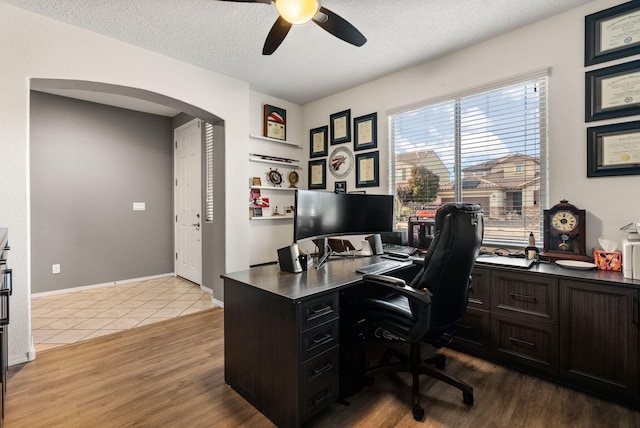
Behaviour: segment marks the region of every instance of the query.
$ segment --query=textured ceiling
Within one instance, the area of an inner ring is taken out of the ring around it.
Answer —
[[[323,0],[322,5],[346,19],[359,29],[369,40],[363,47],[357,48],[334,37],[313,23],[294,26],[278,50],[272,56],[262,56],[261,51],[265,38],[278,15],[274,5],[203,0],[0,0],[7,3],[124,41],[250,83],[252,89],[302,105],[412,65],[418,64],[589,2],[590,0]]]

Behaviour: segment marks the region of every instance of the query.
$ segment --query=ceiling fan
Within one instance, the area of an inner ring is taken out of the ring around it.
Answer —
[[[303,24],[312,20],[323,29],[344,41],[357,46],[361,46],[365,44],[367,40],[365,36],[346,20],[333,12],[321,6],[319,0],[273,0],[280,15],[272,27],[265,41],[262,53],[264,55],[271,55],[280,45],[294,24]],[[272,0],[221,0],[226,1],[271,4]]]

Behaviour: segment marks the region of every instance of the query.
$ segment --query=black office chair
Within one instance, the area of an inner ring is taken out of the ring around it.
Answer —
[[[419,391],[419,375],[428,375],[462,390],[464,403],[471,406],[474,400],[472,387],[442,371],[445,365],[445,357],[441,353],[422,361],[420,348],[423,341],[430,343],[437,348],[450,341],[455,325],[466,311],[471,272],[482,242],[484,227],[481,205],[466,203],[450,203],[441,207],[436,214],[434,236],[425,258],[424,266],[408,286],[404,280],[389,276],[379,275],[364,275],[365,282],[382,286],[382,292],[374,296],[360,299],[356,303],[364,323],[376,338],[410,343],[410,356],[403,355],[392,348],[386,351],[379,366],[367,370],[367,375],[397,372],[410,372],[413,376],[413,418],[419,421],[424,418],[424,409],[420,406]],[[395,356],[399,361],[390,361]],[[436,368],[429,366],[434,363]]]

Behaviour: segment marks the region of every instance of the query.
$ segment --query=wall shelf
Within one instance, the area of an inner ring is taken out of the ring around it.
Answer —
[[[264,159],[256,157],[250,157],[249,159],[251,162],[264,163],[275,165],[285,166],[292,169],[302,169],[299,165],[292,163],[274,160]],[[300,161],[295,161],[298,162]]]
[[[288,219],[292,219],[295,217],[292,215],[280,215],[278,216],[260,216],[256,217],[254,216],[250,217],[250,220],[275,220]]]
[[[249,188],[254,189],[274,190],[281,191],[294,191],[299,189],[296,186],[295,188],[287,187],[258,186],[252,186]]]
[[[250,134],[250,137],[256,139],[282,144],[293,146],[299,149],[303,148],[297,143],[271,138],[253,134]]]

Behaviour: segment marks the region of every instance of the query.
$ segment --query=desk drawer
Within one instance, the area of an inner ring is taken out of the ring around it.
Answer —
[[[490,315],[488,311],[481,310],[473,308],[467,308],[466,312],[461,319],[456,325],[455,331],[453,337],[453,347],[459,349],[482,355],[487,354],[489,350],[490,334]]]
[[[337,292],[317,298],[301,302],[301,314],[300,318],[301,322],[301,332],[324,323],[330,320],[337,318],[339,314],[339,296]]]
[[[330,379],[337,379],[339,375],[339,347],[335,347],[309,360],[302,364],[302,384],[303,390],[310,386],[310,385]]]
[[[556,279],[539,276],[535,276],[524,274],[496,272],[493,274],[491,304],[493,313],[517,317],[534,321],[557,323],[557,291],[558,285]]]
[[[339,382],[337,376],[333,379],[319,384],[305,391],[302,402],[302,421],[304,422],[333,402],[339,397]]]
[[[494,350],[497,358],[511,362],[536,368],[549,372],[556,373],[558,368],[558,352],[557,347],[558,337],[557,328],[553,325],[528,321],[524,322],[509,317],[493,316],[492,327]]]
[[[339,344],[339,324],[338,319],[336,319],[304,332],[301,336],[301,350],[300,354],[302,358],[299,360],[303,362]]]

